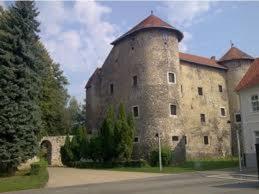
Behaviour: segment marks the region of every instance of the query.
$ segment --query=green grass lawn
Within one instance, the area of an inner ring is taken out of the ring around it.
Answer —
[[[238,160],[236,159],[219,159],[215,160],[200,160],[188,161],[181,165],[164,167],[162,172],[161,173],[176,173],[191,172],[198,171],[213,170],[220,169],[237,167],[238,165]],[[141,172],[160,173],[159,169],[159,167],[150,167],[146,166],[148,167],[139,167],[141,168],[135,167],[123,167],[113,168],[109,170],[122,171]]]
[[[44,186],[47,182],[48,180],[47,163],[44,161],[40,161],[41,167],[38,175],[28,175],[29,171],[18,171],[15,176],[9,177],[0,177],[0,192],[5,192],[19,190],[32,189],[36,188],[40,188]]]

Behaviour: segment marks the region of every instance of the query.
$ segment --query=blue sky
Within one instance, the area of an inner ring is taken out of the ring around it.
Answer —
[[[152,9],[155,15],[166,21],[183,32],[185,37],[181,43],[181,50],[190,53],[209,57],[214,55],[218,58],[224,54],[230,47],[230,39],[238,47],[242,50],[255,57],[259,55],[259,2],[198,2],[177,2],[173,1],[159,2],[141,2],[95,1],[65,2],[59,1],[57,2],[36,2],[40,12],[39,19],[41,22],[41,31],[40,35],[43,42],[49,51],[53,59],[61,64],[65,74],[68,78],[70,83],[69,88],[69,92],[71,96],[76,96],[79,101],[83,101],[85,94],[84,86],[90,76],[96,67],[100,67],[111,48],[110,42],[112,41],[138,23],[149,15]],[[9,3],[0,1],[0,4],[5,6]]]

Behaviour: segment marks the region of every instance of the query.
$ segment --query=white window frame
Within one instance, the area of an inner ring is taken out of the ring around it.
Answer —
[[[177,105],[172,103],[169,103],[169,116],[175,118],[177,117],[177,109]],[[176,115],[172,115],[171,112],[171,105],[172,105],[176,106]]]
[[[242,122],[242,117],[240,112],[236,112],[235,114],[234,112],[235,123],[239,124],[240,123]],[[238,115],[239,114],[241,118],[241,121],[237,121],[236,119],[236,115]]]
[[[134,138],[133,143],[136,144],[140,142],[140,140],[139,136],[134,136]],[[138,141],[136,142],[135,143],[135,138],[138,138]]]
[[[167,80],[168,84],[172,85],[176,84],[176,74],[173,72],[167,72]],[[169,77],[169,74],[172,74],[170,73],[174,74],[174,82],[170,82],[169,79],[170,81]]]
[[[258,98],[257,102],[258,101],[259,103],[259,94],[253,94],[251,95],[250,96],[249,102],[250,104],[250,109],[252,113],[259,113],[259,111],[254,111],[253,108],[253,102],[252,98],[253,96],[257,96]]]
[[[132,110],[133,118],[139,118],[140,114],[140,110],[138,105],[134,105],[133,107],[132,105]],[[134,113],[134,108],[137,107],[138,109],[138,116],[135,116]]]

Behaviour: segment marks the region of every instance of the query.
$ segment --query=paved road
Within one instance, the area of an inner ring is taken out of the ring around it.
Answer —
[[[76,186],[55,188],[47,188],[39,190],[22,191],[18,192],[14,192],[11,194],[259,194],[259,184],[256,180],[255,176],[250,176],[246,177],[242,175],[229,175],[229,173],[219,172],[213,171],[215,172],[201,173],[191,173],[181,174],[167,175],[158,177],[135,179],[133,180],[105,183],[92,184]]]
[[[122,172],[116,171],[100,170],[82,169],[68,168],[48,168],[49,176],[49,180],[47,185],[45,186],[48,188],[59,187],[70,186],[81,185],[97,183],[101,183],[118,181],[129,180],[145,178],[163,176],[163,174],[154,173],[130,172]]]

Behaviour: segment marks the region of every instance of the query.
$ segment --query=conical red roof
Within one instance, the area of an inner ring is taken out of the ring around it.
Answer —
[[[134,27],[129,31],[111,43],[112,44],[114,45],[115,44],[129,35],[141,30],[151,28],[158,28],[167,29],[176,32],[177,36],[178,36],[178,40],[181,41],[183,37],[183,33],[172,26],[159,18],[152,14],[149,16]]]
[[[237,48],[233,46],[233,47],[230,48],[226,53],[218,62],[228,61],[232,60],[245,59],[251,60],[255,59],[253,57],[249,55]]]
[[[236,91],[239,91],[243,89],[249,88],[256,85],[259,85],[259,58],[257,58],[252,64],[242,79],[239,83],[237,87],[236,86]]]

